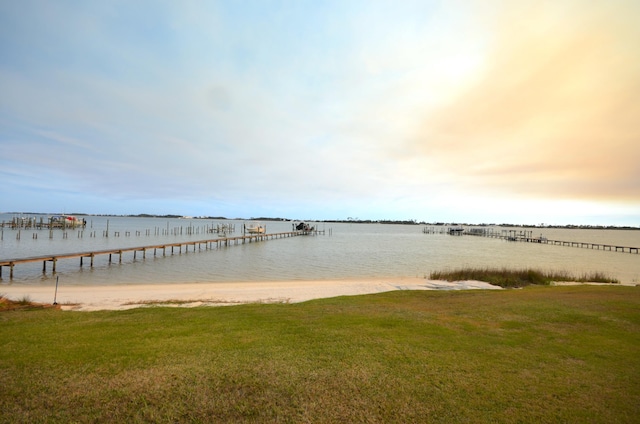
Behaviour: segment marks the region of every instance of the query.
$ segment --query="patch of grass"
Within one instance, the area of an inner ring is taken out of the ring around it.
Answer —
[[[565,281],[590,282],[600,283],[619,284],[619,280],[611,277],[601,272],[594,272],[587,274],[582,274],[579,278],[564,280]],[[561,280],[554,280],[557,281],[563,281]]]
[[[486,282],[495,285],[506,288],[517,288],[532,285],[548,285],[553,282],[589,282],[610,283],[615,284],[620,282],[615,279],[607,276],[600,272],[585,274],[577,277],[568,272],[562,271],[545,272],[533,269],[524,269],[518,270],[503,268],[474,268],[470,267],[447,271],[437,271],[430,274],[429,279],[437,280],[456,281],[473,280]]]
[[[17,304],[23,306],[30,305],[33,303],[30,297],[31,296],[25,295],[24,296],[16,301]]]
[[[22,310],[0,314],[0,422],[286,422],[425,422],[438,423],[499,422],[636,422],[640,412],[640,289],[635,287],[566,286],[497,291],[399,291],[372,295],[326,299],[294,304],[254,304],[220,308],[142,308],[123,311],[67,312],[52,309]]]
[[[247,302],[239,301],[216,299],[168,299],[166,300],[145,300],[125,302],[123,305],[128,305],[132,306],[136,305],[145,306],[181,306],[194,304],[198,304],[212,306],[247,304]],[[278,299],[273,299],[269,298],[262,301],[253,302],[256,304],[267,303],[290,303],[290,298]]]

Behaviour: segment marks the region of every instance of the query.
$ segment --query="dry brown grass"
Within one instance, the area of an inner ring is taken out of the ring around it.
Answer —
[[[17,300],[12,300],[1,295],[0,296],[0,311],[6,311],[19,310],[32,309],[55,308],[59,308],[59,305],[55,305],[43,303],[32,302],[28,296],[22,298]]]
[[[506,288],[515,288],[524,287],[530,285],[548,285],[553,282],[590,282],[618,284],[618,280],[610,277],[601,272],[587,273],[577,276],[565,271],[557,271],[549,272],[533,269],[486,268],[477,268],[470,267],[452,270],[431,272],[429,279],[438,280],[457,281],[472,280],[481,281]]]

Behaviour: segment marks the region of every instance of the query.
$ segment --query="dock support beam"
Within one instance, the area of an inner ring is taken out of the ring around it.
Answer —
[[[10,270],[10,274],[9,276],[11,280],[13,278],[13,274],[14,264],[15,263],[11,262],[7,265],[0,265],[0,279],[2,276],[2,269],[4,266],[8,266]]]

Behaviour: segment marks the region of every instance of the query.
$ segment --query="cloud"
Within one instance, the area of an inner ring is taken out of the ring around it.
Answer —
[[[408,2],[390,5],[385,2],[203,3],[198,2],[73,5],[64,2],[37,7],[0,4],[0,93],[0,149],[8,166],[2,175],[41,188],[38,175],[75,192],[130,205],[180,204],[206,209],[207,201],[233,210],[316,211],[348,216],[417,217],[432,210],[451,211],[461,193],[617,200],[638,198],[639,174],[633,158],[638,156],[638,32],[633,21],[635,4],[615,2],[595,6],[581,2]]]
[[[571,8],[563,8],[547,3],[538,8],[509,10],[503,14],[494,36],[495,42],[488,57],[486,72],[467,90],[446,106],[426,112],[411,147],[440,163],[440,168],[455,167],[455,179],[472,189],[556,198],[597,199],[637,202],[640,197],[640,172],[637,162],[640,152],[640,121],[633,118],[639,116],[640,39],[633,20],[634,11],[620,7],[594,6],[578,2]]]

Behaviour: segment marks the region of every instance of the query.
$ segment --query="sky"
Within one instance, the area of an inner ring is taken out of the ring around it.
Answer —
[[[633,0],[390,1],[386,0],[291,1],[66,1],[0,0],[0,212],[123,214],[168,214],[246,218],[414,220],[429,222],[613,225],[640,226],[640,24],[640,2]]]

